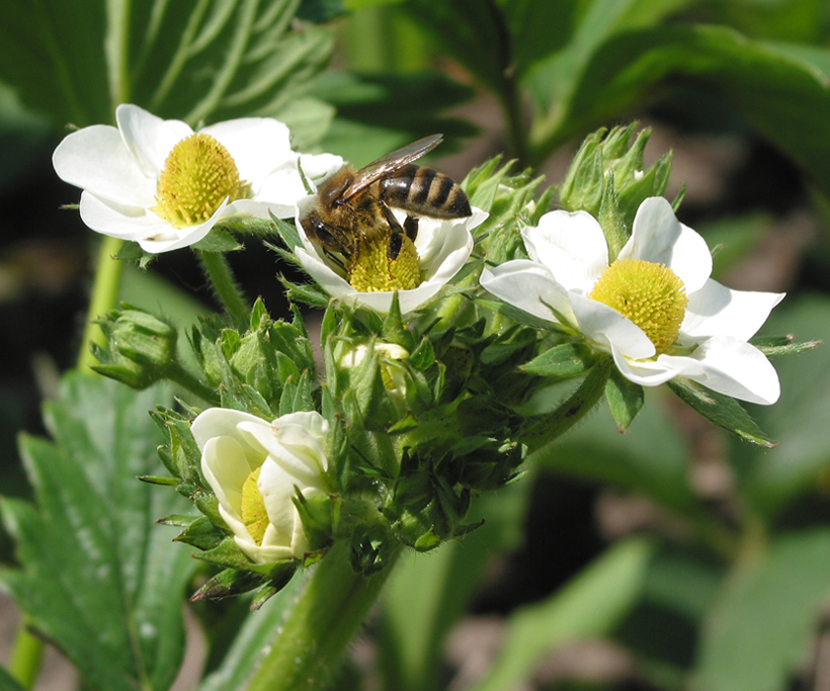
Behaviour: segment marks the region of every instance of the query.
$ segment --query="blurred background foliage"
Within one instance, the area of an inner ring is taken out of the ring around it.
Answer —
[[[360,0],[72,0],[5,0],[0,8],[0,186],[5,211],[0,246],[0,484],[4,496],[30,497],[14,437],[20,429],[43,434],[38,401],[55,396],[57,375],[75,360],[96,237],[59,205],[77,201],[78,193],[55,178],[49,155],[68,127],[111,122],[115,105],[126,101],[195,124],[248,115],[269,115],[288,122],[300,150],[331,151],[361,165],[426,133],[446,134],[437,166],[460,180],[475,165],[500,152],[557,182],[581,138],[597,127],[637,119],[655,129],[647,154],[653,160],[674,149],[673,192],[689,184],[679,216],[716,246],[715,277],[735,288],[789,292],[762,333],[830,340],[830,4],[825,0]],[[524,479],[476,508],[488,520],[482,529],[431,554],[407,556],[337,681],[338,689],[493,691],[519,688],[750,691],[827,688],[830,671],[830,433],[830,361],[824,348],[776,362],[784,392],[778,405],[749,411],[780,445],[769,451],[729,438],[657,389],[628,433],[619,435],[607,410],[596,414],[563,441],[534,454]],[[208,645],[203,689],[235,688],[290,595],[288,591],[252,617],[237,603],[194,607]],[[187,252],[161,256],[148,272],[127,269],[121,297],[187,324],[213,305]],[[252,244],[232,258],[251,295],[263,295],[273,316],[286,309],[275,256]],[[16,557],[8,536],[2,534],[0,559],[11,566]],[[109,688],[107,679],[81,666],[93,688]]]

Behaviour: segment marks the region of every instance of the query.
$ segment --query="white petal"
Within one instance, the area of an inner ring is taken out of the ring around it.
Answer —
[[[576,321],[571,307],[568,293],[555,279],[551,273],[545,266],[529,260],[513,260],[493,268],[483,270],[480,280],[481,285],[494,296],[507,303],[543,320],[559,323],[555,314],[548,306],[554,308],[574,325]]]
[[[306,177],[318,184],[342,168],[344,164],[343,157],[332,154],[325,153],[316,155],[310,154],[305,154],[301,155],[299,164]]]
[[[260,186],[255,192],[254,200],[260,202],[266,202],[280,205],[290,209],[290,213],[277,216],[283,218],[294,216],[298,201],[309,196],[296,167],[290,166],[272,172],[262,179]]]
[[[81,196],[80,203],[80,217],[86,225],[97,232],[117,238],[136,241],[148,235],[171,232],[172,228],[155,214],[142,207],[126,206],[99,199],[91,193],[84,191]]]
[[[753,336],[761,327],[774,307],[784,298],[784,294],[764,292],[731,290],[710,278],[702,288],[689,296],[689,302],[684,320],[680,330],[681,337],[686,336],[696,340],[705,337],[718,335],[731,336],[745,341]]]
[[[237,216],[256,219],[267,220],[271,220],[271,214],[277,218],[287,219],[293,217],[296,212],[296,207],[279,203],[261,202],[254,200],[245,199],[241,200],[237,200],[228,204],[222,216],[223,219]]]
[[[718,336],[707,340],[690,357],[700,362],[700,371],[688,373],[685,376],[725,395],[757,404],[768,405],[775,403],[780,395],[780,384],[777,373],[765,355],[755,347],[739,339],[722,336]]]
[[[170,152],[179,141],[191,135],[193,131],[186,123],[176,120],[164,120],[132,104],[122,104],[116,108],[116,119],[123,142],[135,158],[144,174],[156,181]]]
[[[623,355],[635,359],[649,358],[655,354],[655,347],[643,330],[626,317],[607,305],[572,292],[569,297],[579,330],[591,340],[611,350],[612,346]]]
[[[666,362],[661,355],[655,360],[634,360],[627,358],[617,349],[612,346],[612,352],[616,366],[623,376],[629,380],[642,386],[651,387],[660,385],[682,373],[683,362],[675,362],[676,358],[672,358],[671,362]]]
[[[712,269],[712,256],[704,239],[696,232],[678,221],[668,201],[661,197],[652,197],[643,201],[638,210],[633,225],[632,235],[620,253],[619,259],[639,259],[668,266],[682,280],[688,294],[699,290],[710,276]]]
[[[203,128],[200,132],[211,135],[227,149],[236,164],[241,179],[253,183],[255,188],[270,173],[290,161],[295,161],[298,155],[291,151],[289,130],[286,125],[272,118],[241,118],[222,122]]]
[[[59,177],[69,183],[89,191],[97,196],[123,205],[134,206],[150,206],[155,205],[156,179],[148,177],[143,173],[134,157],[124,144],[118,130],[109,126],[97,125],[82,129],[65,137],[53,154],[53,165]]]
[[[137,241],[144,251],[151,253],[163,253],[192,245],[207,236],[220,217],[226,214],[227,199],[222,204],[214,213],[210,219],[196,226],[187,226],[181,229],[167,226],[166,232],[158,233],[149,233],[143,238]]]
[[[266,428],[258,424],[240,423],[239,430],[251,436],[249,443],[259,445],[269,456],[272,460],[280,464],[286,471],[294,476],[300,484],[304,486],[314,482],[314,478],[320,475],[322,463],[322,451],[308,435],[303,439],[294,439],[291,445],[283,443],[272,426]]]
[[[591,215],[584,211],[569,212],[561,210],[546,213],[541,219],[538,227],[526,227],[522,229],[522,235],[529,255],[531,259],[546,266],[558,282],[568,290],[577,290],[587,294],[608,265],[608,253],[607,244],[600,225]]]
[[[343,298],[357,293],[345,279],[338,275],[322,260],[314,249],[310,251],[304,247],[294,247],[294,253],[304,270],[332,297]],[[300,235],[304,242],[308,242],[305,237]]]
[[[279,536],[278,541],[284,544],[289,544],[294,531],[294,524],[298,514],[292,501],[295,494],[295,485],[300,484],[296,477],[279,464],[269,459],[263,464],[257,484],[263,500],[269,521],[275,528]]]
[[[239,442],[244,442],[244,437],[238,430],[237,425],[242,422],[259,423],[267,428],[271,428],[268,422],[248,413],[231,409],[215,407],[207,409],[197,416],[191,424],[191,432],[200,450],[204,450],[207,441],[212,438],[222,436],[234,437]]]
[[[239,441],[230,436],[217,436],[207,440],[204,447],[201,462],[202,471],[208,483],[214,491],[220,504],[228,511],[239,517],[241,513],[242,489],[243,484],[255,467],[249,462],[249,458]]]

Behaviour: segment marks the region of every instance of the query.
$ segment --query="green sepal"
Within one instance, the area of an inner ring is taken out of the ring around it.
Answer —
[[[765,337],[758,337],[750,339],[749,343],[757,348],[763,353],[768,356],[784,355],[795,354],[811,350],[819,346],[822,341],[795,342],[792,335],[785,336]]]
[[[227,536],[227,530],[221,530],[208,518],[203,515],[192,520],[179,535],[174,538],[174,541],[182,542],[189,545],[196,547],[201,550],[207,551],[216,548]]]
[[[280,281],[286,289],[286,295],[289,300],[305,304],[316,307],[326,308],[330,300],[330,296],[321,288],[316,283],[298,284],[289,281],[283,277],[280,277]]]
[[[426,371],[432,366],[435,361],[435,353],[431,341],[425,337],[411,353],[409,361],[412,367],[421,371]]]
[[[227,529],[226,523],[219,512],[219,503],[217,497],[213,493],[202,490],[198,490],[188,496],[199,511],[215,525],[223,529]]]
[[[124,241],[119,250],[114,257],[116,259],[136,262],[141,269],[145,269],[149,264],[157,258],[156,254],[145,252],[136,241]]]
[[[609,171],[605,178],[599,211],[597,219],[604,235],[608,249],[609,264],[616,260],[620,252],[630,236],[620,209],[620,201],[615,189],[613,171]]]
[[[150,484],[165,486],[174,486],[180,483],[179,482],[178,478],[161,476],[152,476],[146,475],[136,478],[140,481]]]
[[[746,411],[735,399],[713,391],[697,383],[681,377],[676,377],[667,383],[672,391],[685,403],[704,417],[720,427],[737,435],[745,440],[771,449],[777,445],[759,428]]]
[[[384,569],[393,557],[396,550],[395,540],[384,525],[379,523],[358,525],[354,531],[352,537],[350,554],[351,564],[354,571],[369,576]]]
[[[578,377],[584,375],[594,365],[598,358],[594,351],[586,345],[581,343],[566,343],[549,349],[530,361],[520,366],[519,369],[530,374],[547,377],[557,380],[564,380]]]
[[[272,214],[270,214],[272,223],[274,224],[274,228],[284,244],[289,250],[302,245],[299,233],[294,223],[290,223],[282,219],[277,218]]]
[[[167,444],[158,448],[159,456],[169,472],[181,482],[203,486],[200,468],[201,460],[201,453],[190,431],[190,421],[175,411],[161,408],[150,413],[151,417],[163,431],[167,438]]]
[[[338,522],[341,504],[340,497],[331,495],[306,497],[302,493],[299,488],[295,486],[295,494],[292,500],[302,522],[304,530],[311,552],[321,551],[329,547],[332,542],[332,536]]]
[[[625,432],[644,404],[644,392],[643,387],[626,379],[618,370],[614,369],[606,383],[605,394],[610,410],[620,432]]]
[[[190,598],[191,603],[203,600],[219,599],[248,592],[262,586],[262,576],[244,569],[226,568],[215,575],[200,587]]]
[[[409,351],[413,350],[414,345],[411,333],[405,327],[400,309],[399,298],[399,294],[397,290],[393,294],[392,300],[389,311],[384,319],[381,333],[381,337],[384,341],[398,345],[405,348]]]
[[[244,246],[226,230],[220,230],[215,226],[206,236],[191,246],[195,249],[212,252],[224,253],[241,250]]]

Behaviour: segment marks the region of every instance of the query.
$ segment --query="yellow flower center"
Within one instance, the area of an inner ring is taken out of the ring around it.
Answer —
[[[588,297],[613,308],[629,319],[642,329],[654,345],[658,354],[665,352],[676,342],[688,302],[683,282],[673,271],[664,265],[634,259],[615,261],[604,271]]]
[[[263,499],[257,484],[261,469],[260,467],[251,472],[243,484],[242,490],[241,519],[257,545],[261,545],[267,527],[269,523]]]
[[[350,284],[359,292],[375,292],[414,289],[421,283],[419,258],[413,242],[406,236],[401,236],[402,246],[396,258],[390,260],[389,253],[391,232],[371,241],[365,240],[359,244],[359,251],[352,264],[348,267]]]
[[[158,206],[152,210],[178,228],[202,224],[209,219],[227,197],[231,202],[248,196],[251,184],[241,181],[236,164],[226,148],[209,134],[196,133],[178,142],[169,153],[158,181],[156,199]]]

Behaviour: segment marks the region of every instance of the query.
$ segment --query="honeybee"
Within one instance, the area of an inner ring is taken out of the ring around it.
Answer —
[[[351,274],[363,255],[368,253],[371,245],[382,243],[386,246],[386,258],[390,274],[403,249],[417,238],[419,215],[440,219],[461,218],[472,214],[466,193],[451,178],[430,168],[411,163],[436,147],[442,140],[441,134],[426,137],[386,155],[358,170],[347,164],[319,187],[317,202],[301,223],[308,237],[323,247],[327,254]],[[392,212],[392,207],[408,212],[402,225]],[[343,257],[342,262],[334,253]]]

